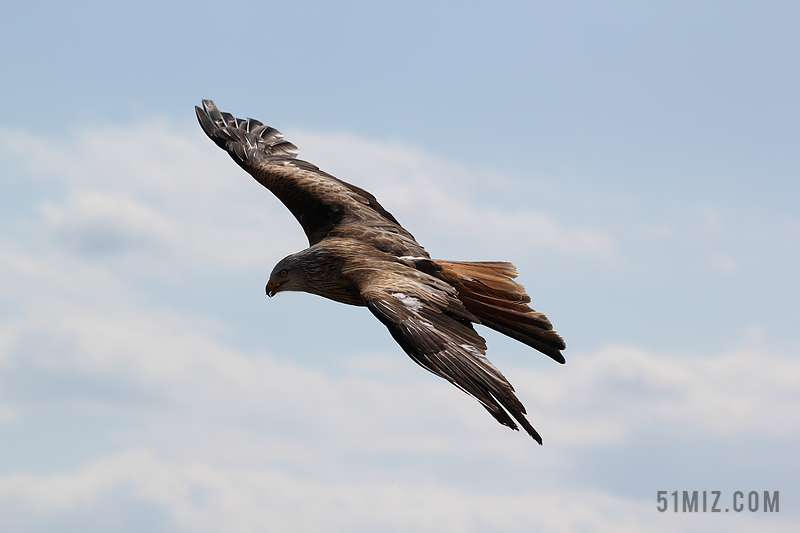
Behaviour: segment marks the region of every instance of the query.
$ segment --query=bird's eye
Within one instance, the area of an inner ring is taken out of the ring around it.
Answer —
[[[288,273],[289,272],[285,269],[283,269],[279,272],[279,276],[284,277],[286,277]]]

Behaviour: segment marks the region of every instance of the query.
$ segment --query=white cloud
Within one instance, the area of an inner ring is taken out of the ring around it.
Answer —
[[[492,249],[520,249],[526,252],[548,250],[608,261],[616,254],[616,238],[603,229],[566,222],[540,205],[509,210],[481,199],[488,191],[494,191],[493,181],[503,180],[511,186],[503,192],[506,197],[522,185],[480,169],[472,170],[437,158],[422,150],[397,143],[383,144],[344,134],[321,135],[308,132],[295,132],[291,137],[302,149],[300,156],[310,158],[322,168],[370,190],[401,222],[410,226],[405,220],[412,217],[418,233],[425,232],[443,240],[460,239]],[[531,183],[524,183],[526,191]],[[533,197],[530,203],[537,204]],[[401,209],[404,216],[398,214]]]
[[[165,257],[187,263],[207,262],[248,268],[276,261],[282,255],[271,250],[293,250],[306,244],[302,230],[273,196],[245,174],[199,132],[195,134],[177,133],[161,122],[128,128],[107,127],[83,132],[74,140],[67,141],[33,137],[25,133],[0,132],[0,140],[21,173],[45,183],[56,192],[38,204],[40,219],[26,221],[30,239],[41,238],[43,228],[55,244],[68,246],[85,253],[122,253],[134,250],[140,258],[150,257],[150,268],[158,269]],[[30,226],[44,222],[45,228]]]
[[[355,355],[337,376],[278,360],[265,353],[244,353],[221,343],[213,333],[172,312],[144,308],[121,290],[78,303],[55,283],[52,301],[2,328],[3,337],[13,340],[8,369],[21,359],[31,360],[38,378],[54,372],[66,380],[81,376],[95,382],[126,384],[139,394],[120,399],[104,390],[66,390],[38,400],[54,407],[68,405],[77,417],[98,409],[130,420],[129,429],[112,431],[121,451],[94,458],[78,468],[44,474],[19,473],[0,476],[0,502],[5,508],[24,509],[18,523],[29,524],[34,516],[58,517],[67,512],[95,518],[109,531],[125,529],[96,511],[103,506],[128,507],[144,500],[169,517],[167,530],[251,532],[266,527],[297,531],[407,531],[577,531],[672,531],[676,522],[664,520],[651,503],[599,491],[565,487],[557,478],[575,448],[623,442],[638,433],[733,434],[756,431],[762,436],[796,435],[800,401],[791,377],[798,375],[798,361],[746,349],[711,357],[652,353],[636,347],[614,347],[572,357],[568,365],[540,371],[503,367],[532,413],[533,424],[547,428],[545,449],[499,426],[471,399],[412,365],[400,353]],[[448,461],[461,467],[487,462],[495,468],[521,471],[534,483],[517,484],[500,493],[451,479],[442,468]],[[752,518],[713,523],[704,516],[680,526],[685,530],[746,530],[755,524]],[[28,352],[13,341],[25,337],[51,338],[59,353]],[[23,403],[18,416],[25,417],[32,406]],[[47,265],[36,265],[31,271],[48,273]]]
[[[591,490],[534,489],[511,495],[493,495],[428,481],[390,480],[320,482],[264,469],[223,469],[205,464],[163,461],[145,451],[133,450],[93,461],[74,473],[49,476],[16,475],[0,478],[0,501],[14,506],[16,515],[21,510],[38,514],[56,514],[66,509],[81,508],[87,516],[101,518],[88,522],[99,529],[106,525],[106,532],[127,530],[124,524],[102,523],[101,505],[125,506],[123,502],[113,501],[123,497],[148,502],[167,513],[168,521],[162,524],[163,531],[226,532],[246,533],[267,530],[348,532],[361,531],[481,532],[486,531],[530,532],[559,532],[590,531],[594,532],[683,531],[750,531],[768,520],[770,531],[793,532],[793,525],[777,516],[761,516],[657,513],[655,503],[614,496]]]
[[[114,494],[114,488],[125,487],[132,497],[149,501],[166,510],[174,528],[180,531],[212,532],[217,531],[247,532],[269,530],[314,531],[485,531],[484,527],[500,531],[527,531],[546,530],[535,526],[545,524],[548,531],[573,531],[578,527],[591,527],[595,531],[609,530],[622,516],[641,513],[640,504],[592,492],[572,492],[549,494],[534,492],[508,497],[466,493],[456,488],[403,480],[318,482],[262,469],[222,469],[204,464],[190,464],[162,461],[145,451],[130,451],[94,461],[74,473],[50,476],[15,475],[0,479],[0,499],[19,508],[56,513],[61,509],[81,507],[88,515],[95,510],[104,493]],[[643,525],[640,518],[632,523]]]
[[[800,360],[748,347],[717,355],[652,353],[640,347],[607,347],[594,354],[573,354],[568,364],[569,368],[542,372],[518,371],[517,387],[532,393],[537,401],[530,406],[550,427],[558,444],[587,445],[624,442],[633,436],[652,434],[667,436],[689,432],[694,435],[743,435],[753,431],[764,437],[798,436],[800,428],[791,421],[800,419],[800,393],[794,383],[794,376],[800,375]]]
[[[63,437],[36,415],[49,412],[76,424],[76,440],[86,431],[108,443],[104,450],[66,464],[67,448],[52,446],[42,471],[8,468],[0,478],[0,507],[13,511],[22,529],[39,529],[37,520],[100,520],[99,530],[126,530],[127,524],[98,511],[110,505],[126,509],[143,500],[167,514],[166,530],[249,532],[270,528],[295,531],[578,531],[674,531],[675,523],[654,512],[654,504],[596,488],[571,485],[562,479],[585,448],[629,443],[639,434],[739,435],[752,432],[768,438],[797,438],[800,398],[791,379],[800,373],[797,360],[749,346],[715,355],[659,353],[640,347],[611,347],[570,356],[568,365],[534,370],[496,362],[512,382],[546,440],[543,448],[499,425],[472,399],[417,367],[394,346],[390,355],[375,349],[323,368],[288,361],[266,351],[241,348],[227,338],[241,315],[186,310],[181,301],[153,298],[152,278],[181,281],[190,269],[197,276],[236,278],[304,245],[302,232],[283,207],[199,134],[187,135],[157,124],[130,128],[108,128],[83,134],[75,141],[56,141],[5,132],[1,141],[24,175],[51,185],[55,192],[15,219],[0,239],[0,283],[5,289],[0,325],[0,427],[11,432],[32,424],[51,444]],[[320,165],[372,190],[387,207],[396,206],[442,235],[465,233],[490,252],[516,242],[538,253],[547,250],[603,261],[618,256],[622,240],[607,229],[566,222],[549,211],[523,208],[507,211],[479,200],[483,176],[405,146],[376,144],[350,137],[302,134],[297,141]],[[679,242],[680,224],[651,224],[652,233]],[[724,522],[726,530],[752,530],[752,519]],[[680,527],[707,531],[708,522],[700,518]],[[334,339],[324,338],[317,345],[323,359]]]

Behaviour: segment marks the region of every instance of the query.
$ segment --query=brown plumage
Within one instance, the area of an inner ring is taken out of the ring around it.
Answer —
[[[539,350],[562,364],[564,343],[545,315],[528,307],[530,299],[522,285],[513,280],[518,274],[510,262],[467,262],[432,260],[427,252],[370,193],[327,174],[312,164],[295,158],[299,151],[280,132],[253,119],[242,120],[218,111],[212,100],[203,100],[203,108],[195,107],[198,119],[205,133],[243,168],[281,200],[300,223],[309,241],[309,248],[284,258],[273,269],[266,289],[269,296],[284,291],[304,291],[350,305],[366,306],[386,327],[405,352],[422,367],[447,380],[477,399],[500,423],[517,430],[517,422],[541,445],[542,439],[525,417],[526,411],[507,379],[485,358],[486,342],[474,329],[472,323],[483,324]]]

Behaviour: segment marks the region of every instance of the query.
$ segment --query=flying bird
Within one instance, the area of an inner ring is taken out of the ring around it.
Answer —
[[[479,401],[498,422],[517,431],[519,423],[540,445],[543,439],[526,418],[526,410],[503,374],[485,357],[487,345],[472,324],[482,324],[526,344],[563,364],[565,344],[545,315],[528,307],[530,299],[522,285],[513,280],[518,274],[513,264],[506,262],[469,262],[434,260],[406,229],[369,192],[343,181],[296,157],[300,151],[275,129],[253,119],[239,119],[218,110],[212,100],[202,100],[203,108],[195,107],[201,128],[218,146],[227,151],[234,161],[276,196],[288,208],[302,226],[310,246],[281,260],[272,271],[265,290],[270,297],[285,291],[303,291],[346,304],[366,307],[385,325],[396,342],[420,366],[445,379]]]

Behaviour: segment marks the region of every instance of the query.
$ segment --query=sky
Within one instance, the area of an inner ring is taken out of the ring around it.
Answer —
[[[800,98],[800,5],[794,2],[478,2],[74,2],[0,2],[0,381],[0,528],[5,532],[474,532],[795,531],[800,518],[800,304]],[[545,312],[567,342],[566,366],[479,325],[491,360],[513,384],[544,444],[497,424],[475,400],[414,364],[368,311],[294,292],[267,298],[263,288],[276,261],[307,246],[303,232],[286,208],[203,135],[192,107],[212,98],[222,110],[272,124],[301,150],[300,156],[339,178],[371,191],[436,259],[513,261],[537,311]],[[683,511],[684,491],[708,497],[708,512]],[[764,492],[780,506],[765,511]],[[711,513],[713,491],[719,491],[718,513]]]

